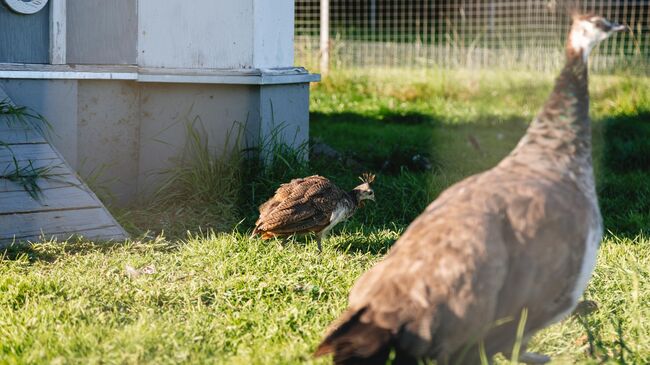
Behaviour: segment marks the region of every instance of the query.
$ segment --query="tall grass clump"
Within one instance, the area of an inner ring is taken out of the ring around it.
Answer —
[[[256,139],[246,135],[248,129],[245,123],[234,122],[220,147],[212,146],[206,129],[198,118],[186,122],[186,144],[172,167],[158,172],[164,181],[143,209],[131,209],[122,213],[120,219],[129,231],[140,234],[150,231],[157,234],[164,233],[169,237],[186,237],[188,232],[230,231],[241,223],[244,230],[250,227],[257,213],[255,208],[274,191],[283,181],[304,175],[308,170],[307,157],[307,143],[294,147],[284,141],[283,125],[275,127],[266,135]]]
[[[137,234],[163,234],[169,237],[184,237],[190,232],[231,229],[237,222],[239,214],[238,199],[242,187],[243,161],[242,149],[243,125],[235,122],[227,133],[223,146],[215,147],[211,144],[206,130],[198,117],[185,122],[186,143],[182,151],[174,161],[173,167],[158,172],[162,180],[161,185],[145,203],[118,213],[118,219],[129,232]]]
[[[308,159],[308,142],[297,143],[297,134],[289,138],[286,134],[286,126],[283,122],[275,126],[265,135],[259,131],[257,141],[245,149],[246,155],[244,174],[245,178],[245,189],[241,191],[241,201],[246,210],[248,218],[252,219],[257,214],[256,210],[257,206],[267,199],[281,184],[294,178],[303,177],[310,173]]]
[[[224,144],[221,149],[210,147],[208,134],[198,118],[191,123],[186,123],[186,143],[183,153],[176,162],[176,166],[163,172],[167,178],[156,194],[159,201],[165,204],[176,204],[180,202],[192,205],[209,203],[216,214],[231,214],[236,207],[239,190],[242,178],[242,158],[241,150],[242,126],[236,122],[227,133]]]

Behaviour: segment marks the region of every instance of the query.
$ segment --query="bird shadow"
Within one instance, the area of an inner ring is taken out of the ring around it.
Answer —
[[[604,220],[605,229],[617,236],[627,238],[634,238],[642,234],[650,233],[650,167],[650,111],[643,110],[632,115],[618,115],[607,117],[602,124],[602,133],[603,147],[597,181],[597,186],[601,209]]]
[[[354,230],[343,229],[339,234],[335,233],[330,237],[328,245],[335,250],[347,254],[363,254],[382,255],[386,254],[401,234],[401,230],[396,228],[386,228],[360,227]]]

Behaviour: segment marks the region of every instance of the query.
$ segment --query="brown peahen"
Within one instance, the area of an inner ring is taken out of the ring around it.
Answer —
[[[314,232],[317,237],[318,249],[322,251],[321,242],[334,226],[352,216],[358,208],[363,206],[365,200],[375,200],[375,195],[371,186],[375,179],[375,175],[365,174],[361,177],[362,183],[349,192],[342,190],[325,177],[315,175],[304,178],[294,179],[287,183],[281,185],[276,191],[273,197],[259,207],[260,214],[252,235],[260,234],[262,239]]]
[[[527,312],[524,331],[523,347],[535,332],[561,319],[572,311],[586,287],[594,267],[602,232],[602,222],[596,195],[592,165],[587,62],[589,53],[596,44],[624,27],[610,22],[599,16],[575,16],[566,47],[566,63],[549,98],[515,149],[494,168],[466,179],[447,189],[412,223],[383,260],[368,271],[357,281],[349,296],[349,306],[327,335],[316,351],[316,356],[333,353],[335,364],[385,364],[391,352],[395,355],[392,364],[415,364],[421,360],[434,359],[440,364],[480,364],[479,347],[490,359],[495,353],[512,351],[520,316]],[[550,358],[522,351],[521,362],[544,363]]]

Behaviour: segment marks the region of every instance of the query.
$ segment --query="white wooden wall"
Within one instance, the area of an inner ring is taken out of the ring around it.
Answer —
[[[139,30],[138,35],[138,64],[143,67],[188,68],[222,68],[230,69],[288,67],[293,65],[293,48],[294,0],[196,0],[189,2],[185,0],[139,0],[138,5]]]

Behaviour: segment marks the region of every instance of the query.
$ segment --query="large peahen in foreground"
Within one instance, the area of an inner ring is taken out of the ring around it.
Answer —
[[[494,168],[461,181],[443,192],[409,227],[384,260],[365,273],[356,283],[349,296],[349,307],[329,332],[316,351],[316,355],[333,354],[335,364],[384,364],[393,351],[393,364],[415,364],[424,359],[437,360],[438,364],[478,364],[481,351],[489,358],[499,352],[508,352],[513,348],[520,316],[527,312],[523,340],[523,347],[535,332],[563,318],[575,307],[587,284],[593,271],[602,234],[602,222],[597,200],[592,166],[587,64],[589,53],[596,44],[624,28],[599,16],[583,15],[574,17],[566,48],[566,63],[549,98],[515,149]],[[549,360],[545,356],[522,351],[521,361],[538,364]]]

